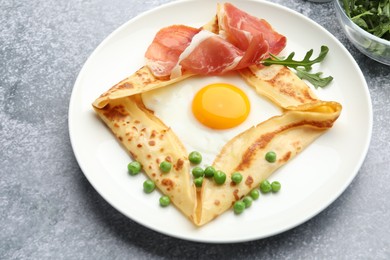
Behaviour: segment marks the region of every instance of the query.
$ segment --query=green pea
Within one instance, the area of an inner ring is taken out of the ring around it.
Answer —
[[[220,171],[216,171],[214,175],[214,181],[218,184],[220,185],[225,183],[226,179],[226,174],[224,172]]]
[[[170,203],[171,202],[169,197],[164,195],[165,196],[161,196],[159,200],[160,205],[163,207],[165,207],[169,205]]]
[[[236,201],[233,206],[233,209],[236,214],[240,214],[244,211],[246,207],[244,202],[242,201]]]
[[[171,172],[170,171],[172,167],[172,164],[171,163],[167,161],[164,161],[160,163],[160,167],[159,165],[161,171],[165,173]]]
[[[266,153],[265,158],[268,162],[272,163],[276,161],[276,157],[277,157],[275,152],[271,151],[270,151]]]
[[[271,184],[272,192],[278,192],[281,188],[281,184],[277,181],[273,181]]]
[[[257,200],[259,198],[260,194],[258,189],[253,189],[250,193],[250,195],[253,200]]]
[[[216,172],[215,168],[211,166],[207,166],[209,167],[206,167],[204,171],[204,175],[207,177],[213,177]]]
[[[155,187],[155,183],[151,180],[146,180],[145,182],[144,180],[143,187],[145,193],[150,193],[154,191]]]
[[[234,183],[238,184],[242,181],[243,177],[239,172],[234,172],[231,177],[231,179]]]
[[[196,187],[201,187],[203,182],[203,177],[198,177],[194,179],[194,183]]]
[[[203,177],[204,173],[204,171],[201,167],[197,166],[192,169],[192,174],[195,178],[202,177]]]
[[[130,162],[127,167],[128,169],[129,174],[133,176],[138,174],[140,172],[141,168],[141,164],[139,162],[135,161],[131,162]]]
[[[269,193],[270,192],[272,188],[270,182],[267,180],[265,180],[260,183],[260,188],[261,192],[265,193]]]
[[[245,208],[247,208],[251,206],[253,201],[253,199],[249,196],[245,196],[242,201],[244,202],[245,206]]]
[[[196,151],[194,151],[190,153],[189,156],[189,161],[194,164],[198,164],[201,163],[202,159],[202,155],[198,152]]]

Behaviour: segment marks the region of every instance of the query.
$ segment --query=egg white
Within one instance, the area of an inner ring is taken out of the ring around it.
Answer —
[[[227,142],[235,136],[249,128],[256,125],[274,115],[280,114],[280,109],[266,99],[258,95],[254,89],[246,84],[238,75],[233,73],[228,75],[208,77],[194,77],[170,86],[143,93],[142,98],[145,105],[148,109],[154,111],[155,115],[174,131],[185,147],[188,153],[192,151],[198,151],[203,155],[202,166],[207,166],[212,164],[216,156]],[[241,124],[233,128],[222,130],[211,129],[201,124],[195,117],[192,112],[192,101],[196,93],[202,88],[213,83],[229,83],[241,89],[247,96],[250,102],[250,113],[246,120]]]

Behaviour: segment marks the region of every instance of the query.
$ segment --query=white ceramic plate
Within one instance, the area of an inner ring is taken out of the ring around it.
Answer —
[[[282,184],[282,190],[276,194],[264,195],[242,214],[237,216],[232,211],[228,211],[204,227],[197,228],[174,207],[161,208],[158,203],[160,193],[145,194],[142,190],[142,183],[146,178],[142,174],[132,177],[127,174],[126,168],[130,158],[111,133],[93,112],[91,104],[98,96],[110,87],[143,66],[143,54],[157,31],[162,27],[174,24],[184,24],[197,27],[209,21],[215,13],[217,1],[202,0],[172,2],[145,13],[131,20],[109,35],[92,54],[82,69],[74,86],[69,109],[69,131],[74,152],[84,174],[101,196],[119,211],[133,220],[153,230],[175,237],[194,241],[223,243],[228,242],[238,242],[264,238],[290,229],[310,219],[329,205],[344,191],[356,175],[365,157],[370,142],[372,125],[372,107],[366,82],[357,64],[341,43],[322,27],[298,13],[278,5],[263,1],[231,1],[236,6],[258,17],[266,18],[276,30],[287,37],[288,43],[283,55],[293,51],[297,53],[296,57],[302,57],[310,49],[314,49],[317,54],[321,45],[327,45],[330,51],[325,61],[317,69],[334,77],[333,83],[325,89],[314,90],[322,100],[332,100],[340,102],[343,106],[342,114],[332,129],[318,139],[314,143],[286,165],[273,174],[271,180],[279,180]],[[265,117],[271,116],[274,110],[264,110]]]

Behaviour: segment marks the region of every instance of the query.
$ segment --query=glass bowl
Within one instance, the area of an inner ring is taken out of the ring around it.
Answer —
[[[367,56],[377,61],[390,66],[390,41],[378,37],[368,32],[361,28],[352,21],[346,14],[343,8],[342,4],[342,0],[335,0],[334,4],[336,11],[337,16],[342,27],[348,38],[354,46]]]

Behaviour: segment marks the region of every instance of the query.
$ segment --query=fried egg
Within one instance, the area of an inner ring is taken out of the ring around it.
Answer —
[[[197,151],[203,155],[202,165],[206,166],[212,164],[216,156],[228,141],[247,129],[258,124],[273,115],[280,113],[279,108],[275,107],[271,102],[258,95],[254,89],[249,86],[238,76],[234,74],[222,77],[218,76],[210,77],[194,77],[170,86],[143,93],[142,98],[145,106],[149,109],[169,127],[174,131],[185,147],[188,152]]]

